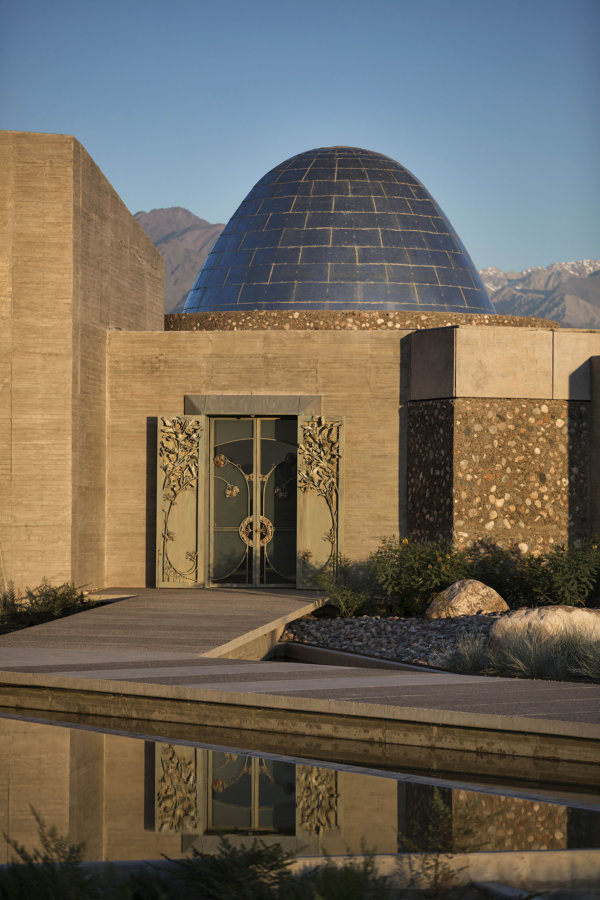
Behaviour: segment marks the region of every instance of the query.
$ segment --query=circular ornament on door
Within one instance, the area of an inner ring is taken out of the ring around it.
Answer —
[[[266,516],[261,516],[259,522],[259,543],[261,547],[264,546],[270,542],[274,533],[274,527],[271,521]],[[255,517],[249,516],[240,523],[239,530],[239,534],[243,542],[249,546],[253,546],[253,536]]]

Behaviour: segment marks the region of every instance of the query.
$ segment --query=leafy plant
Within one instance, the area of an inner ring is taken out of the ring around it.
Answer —
[[[511,608],[558,604],[583,606],[597,588],[600,575],[600,551],[598,538],[594,538],[569,546],[556,546],[544,554],[525,556],[515,547],[506,549],[487,542],[479,542],[467,551],[471,563],[474,576],[497,591]]]
[[[336,559],[335,565],[317,574],[314,579],[316,585],[327,595],[329,602],[342,618],[348,618],[362,614],[366,611],[370,596],[370,592],[367,586],[365,573],[361,567],[352,564],[346,557],[341,556]]]
[[[561,546],[554,547],[551,551],[543,556],[526,558],[524,562],[534,602],[532,605],[562,604],[583,606],[594,588],[600,571],[600,551],[596,543],[588,541],[568,548]]]
[[[280,890],[290,882],[289,863],[293,855],[284,851],[280,844],[268,845],[256,838],[251,845],[233,846],[227,838],[221,837],[217,854],[204,854],[192,848],[192,858],[169,861],[173,867],[169,875],[186,890],[195,889],[204,900],[229,900],[232,896],[244,900],[272,900],[280,895]]]
[[[350,858],[340,866],[329,860],[313,869],[300,873],[294,882],[294,892],[280,896],[282,900],[334,900],[389,900],[398,894],[393,893],[387,876],[377,874],[375,857],[373,851],[364,851],[361,859]]]
[[[51,898],[64,898],[64,900],[86,900],[99,896],[91,879],[81,866],[84,844],[69,844],[66,838],[60,836],[54,826],[48,827],[40,814],[31,806],[32,813],[36,820],[41,847],[30,852],[25,846],[4,835],[5,839],[20,861],[6,866],[0,874],[0,900],[25,900],[30,897]]]
[[[557,546],[538,556],[524,556],[517,547],[503,548],[482,540],[466,550],[459,550],[444,542],[421,542],[386,538],[370,557],[368,565],[376,584],[375,601],[380,600],[381,613],[405,616],[422,615],[433,596],[458,580],[476,578],[497,591],[511,608],[556,604],[584,605],[595,590],[600,590],[600,554],[599,539],[591,539],[567,547]]]
[[[97,603],[87,601],[81,589],[69,582],[55,587],[45,580],[35,588],[26,588],[24,595],[19,596],[11,582],[0,595],[0,634],[17,630],[73,614],[83,609],[93,608]]]
[[[439,542],[421,543],[405,538],[401,540],[387,537],[369,559],[369,567],[385,600],[388,611],[395,615],[421,616],[434,595],[458,580],[471,577],[472,565],[465,553],[454,549],[449,543]]]
[[[423,815],[413,817],[410,836],[399,833],[399,845],[403,852],[413,854],[409,861],[412,888],[425,887],[425,892],[418,891],[420,896],[449,897],[448,890],[458,871],[451,863],[454,854],[482,850],[487,844],[481,840],[482,826],[490,819],[479,814],[476,801],[472,800],[459,810],[453,810],[449,796],[451,792],[434,787],[426,801]]]

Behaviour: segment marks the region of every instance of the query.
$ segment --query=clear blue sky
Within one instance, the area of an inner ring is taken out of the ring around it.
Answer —
[[[0,128],[76,135],[132,211],[179,205],[212,222],[226,221],[256,181],[281,160],[312,147],[346,144],[383,152],[409,168],[426,185],[452,221],[478,266],[517,269],[564,260],[600,257],[600,0],[304,0],[292,4],[283,0],[162,0],[102,0],[0,0]]]

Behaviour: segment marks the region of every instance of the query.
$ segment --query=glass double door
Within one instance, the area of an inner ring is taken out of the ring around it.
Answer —
[[[297,419],[293,417],[219,417],[210,420],[210,580],[212,584],[246,585],[250,586],[295,584],[296,574],[297,468]]]

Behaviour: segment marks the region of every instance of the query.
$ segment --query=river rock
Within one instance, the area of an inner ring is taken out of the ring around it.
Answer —
[[[463,579],[453,584],[435,596],[425,612],[425,617],[430,619],[441,618],[454,618],[459,616],[485,614],[508,611],[509,607],[496,591],[483,583],[474,579]]]
[[[490,631],[490,646],[500,643],[505,639],[518,635],[524,635],[544,639],[557,636],[561,631],[576,631],[594,640],[600,640],[600,610],[583,609],[578,607],[557,605],[540,607],[531,609],[521,609],[513,611],[495,621]]]

